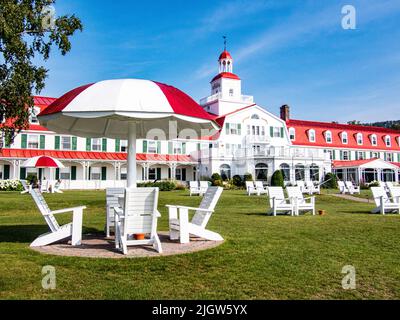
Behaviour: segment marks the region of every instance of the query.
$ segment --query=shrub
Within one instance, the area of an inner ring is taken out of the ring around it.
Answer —
[[[380,185],[378,181],[374,181],[372,182],[367,185],[369,187],[367,188],[375,187],[379,187]]]
[[[19,180],[0,180],[0,191],[23,191],[23,189],[22,185]]]
[[[220,174],[218,173],[214,173],[211,177],[212,186],[222,186],[223,184],[223,180]]]
[[[169,191],[176,190],[178,186],[176,182],[172,181],[161,181],[157,182],[148,182],[140,183],[139,182],[138,187],[158,187],[160,191]]]
[[[321,187],[325,189],[335,189],[339,186],[337,184],[337,180],[338,180],[336,175],[332,173],[327,173],[324,178],[324,182]]]
[[[244,182],[249,181],[253,181],[253,179],[252,174],[248,173],[245,173],[244,176],[244,180],[243,178]]]
[[[234,177],[233,175],[232,182],[233,186],[239,187],[243,187],[244,184],[242,179],[241,176],[237,175],[235,175]]]
[[[283,175],[281,170],[276,170],[272,176],[271,181],[271,186],[280,187],[284,187],[284,180]]]
[[[36,185],[38,184],[38,180],[37,176],[33,174],[29,174],[26,178],[26,180],[28,183],[29,184]]]

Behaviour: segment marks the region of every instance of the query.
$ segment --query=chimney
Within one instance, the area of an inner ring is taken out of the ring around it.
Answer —
[[[285,121],[286,122],[290,120],[290,107],[287,105],[283,105],[280,109],[280,115],[281,119]]]

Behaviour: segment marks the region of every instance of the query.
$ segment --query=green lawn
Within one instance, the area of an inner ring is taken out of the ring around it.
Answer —
[[[383,216],[368,214],[374,205],[347,201],[327,195],[318,196],[316,207],[327,210],[327,216],[274,217],[266,216],[267,202],[265,197],[247,197],[243,191],[225,191],[208,226],[223,235],[227,242],[217,248],[192,254],[168,257],[114,260],[64,257],[42,255],[29,249],[29,243],[38,235],[46,231],[47,227],[29,195],[21,195],[17,193],[0,193],[0,299],[261,299],[400,299],[400,253],[398,245],[400,230],[400,216],[392,215]],[[86,204],[84,233],[103,231],[105,192],[67,192],[63,195],[46,195],[50,208],[56,209]],[[159,208],[163,216],[159,230],[167,230],[167,214],[164,204],[175,203],[194,206],[201,200],[196,197],[190,198],[185,191],[173,192],[161,192]],[[56,266],[57,278],[57,290],[47,291],[41,288],[41,268],[46,265]],[[341,270],[344,265],[353,265],[357,272],[357,289],[350,291],[343,290],[341,284],[342,277]],[[70,218],[67,214],[60,222],[68,222]]]

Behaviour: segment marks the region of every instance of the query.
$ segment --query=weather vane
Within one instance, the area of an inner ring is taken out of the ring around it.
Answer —
[[[226,52],[227,44],[227,37],[225,36],[223,36],[224,42],[224,49]]]

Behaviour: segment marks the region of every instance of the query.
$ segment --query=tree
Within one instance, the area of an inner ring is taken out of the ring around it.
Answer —
[[[1,0],[0,15],[0,122],[4,119],[12,119],[1,125],[0,129],[5,135],[7,144],[11,143],[17,133],[28,127],[30,111],[33,107],[33,93],[39,94],[44,87],[48,70],[38,64],[49,59],[52,46],[56,46],[63,56],[71,50],[70,38],[77,30],[83,31],[81,20],[74,15],[66,15],[55,18],[54,6],[56,0]]]
[[[322,188],[327,189],[333,189],[337,188],[337,177],[335,174],[331,173],[327,173],[324,178],[324,183],[322,184]]]
[[[271,178],[271,186],[280,187],[284,187],[284,179],[283,174],[281,170],[276,170],[278,171],[275,171]]]

